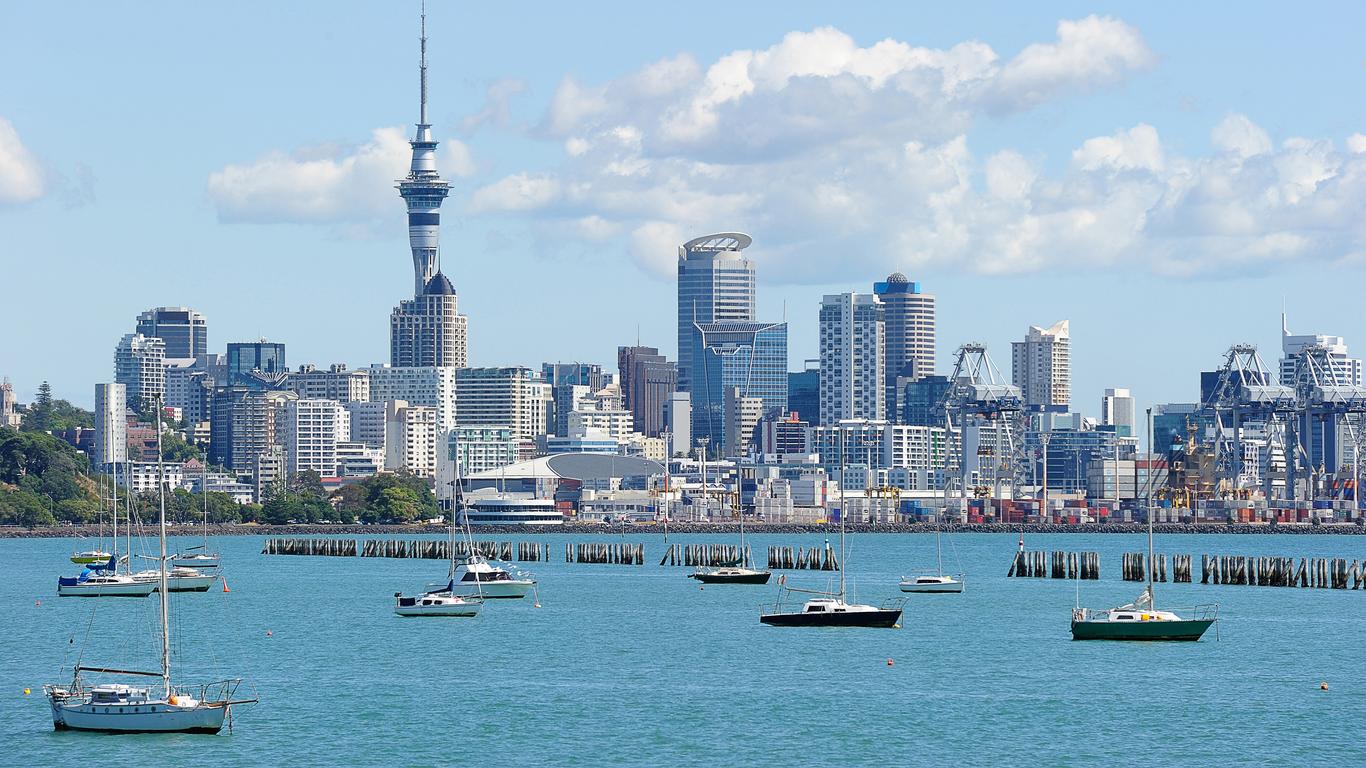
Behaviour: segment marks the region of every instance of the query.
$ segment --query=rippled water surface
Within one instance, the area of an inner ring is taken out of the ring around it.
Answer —
[[[0,714],[0,752],[6,765],[112,764],[172,766],[301,765],[970,765],[1157,764],[1161,765],[1366,764],[1365,592],[1200,585],[1158,585],[1161,605],[1220,602],[1222,622],[1195,644],[1073,643],[1067,631],[1076,582],[1005,578],[1017,541],[1012,535],[965,534],[945,539],[946,567],[968,573],[968,589],[962,595],[912,595],[901,630],[788,629],[760,626],[757,607],[776,595],[776,587],[699,587],[682,567],[660,567],[661,536],[625,537],[646,543],[646,566],[564,564],[566,541],[623,541],[606,535],[525,537],[550,543],[551,562],[526,564],[540,580],[540,600],[491,602],[476,619],[400,619],[392,614],[392,594],[442,578],[439,561],[262,556],[260,537],[219,538],[230,591],[175,596],[176,679],[187,683],[240,675],[253,682],[263,702],[237,710],[232,734],[108,736],[53,731],[41,684],[68,680],[75,661],[155,668],[155,599],[57,599],[54,588],[74,544],[69,540],[0,540]],[[932,535],[851,536],[850,577],[862,600],[893,596],[900,575],[933,563]],[[1366,540],[1358,536],[1160,536],[1159,551],[1197,555],[1204,553],[1366,558]],[[1082,603],[1101,608],[1130,601],[1141,588],[1119,580],[1119,554],[1146,546],[1141,536],[1040,535],[1027,538],[1028,548],[1100,551],[1103,580],[1081,586]],[[769,544],[819,546],[821,536],[752,536],[757,555]],[[829,575],[793,571],[789,584],[824,588]],[[670,541],[732,543],[733,536],[672,536]]]

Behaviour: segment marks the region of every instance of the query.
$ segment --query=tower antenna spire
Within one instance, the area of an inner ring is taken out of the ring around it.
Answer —
[[[427,37],[425,31],[425,0],[421,3],[420,62],[420,125],[428,125],[427,112],[427,68],[426,55]]]

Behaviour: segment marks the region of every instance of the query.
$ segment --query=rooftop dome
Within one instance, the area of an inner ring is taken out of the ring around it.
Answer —
[[[427,284],[423,292],[424,295],[455,295],[456,292],[451,282],[442,273],[438,272]]]
[[[899,272],[895,272],[887,277],[887,282],[893,284],[906,284],[910,282],[904,274]]]

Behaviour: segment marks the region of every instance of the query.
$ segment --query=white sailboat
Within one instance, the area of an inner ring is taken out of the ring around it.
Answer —
[[[203,505],[203,544],[191,547],[174,556],[171,561],[173,566],[198,569],[211,568],[217,568],[220,564],[220,554],[209,551],[208,530],[208,513],[207,456],[202,463],[201,494]]]
[[[101,497],[101,509],[97,520],[98,532],[96,548],[74,552],[69,559],[73,564],[88,565],[106,562],[112,554],[103,548],[104,522],[103,514],[106,510],[106,499],[103,494],[105,487],[103,481],[100,485]],[[113,493],[114,504],[116,505],[117,494]],[[113,485],[112,478],[109,485]]]
[[[156,591],[158,583],[135,579],[132,575],[118,573],[118,566],[121,561],[118,550],[118,513],[117,494],[115,494],[111,517],[112,535],[112,553],[108,554],[104,563],[89,563],[76,577],[58,577],[58,597],[145,597]],[[125,464],[125,478],[131,473]],[[131,528],[131,505],[128,523]],[[117,464],[112,471],[117,475]],[[131,497],[131,492],[125,498]]]
[[[456,573],[458,568],[457,561],[457,517],[460,511],[461,502],[459,461],[455,466],[455,479],[451,482],[455,489],[448,542],[450,557],[447,584],[433,587],[418,595],[405,595],[400,592],[395,592],[395,613],[402,617],[434,616],[439,617],[475,617],[483,606],[483,581],[476,575],[472,580],[472,584],[463,588],[457,587]],[[466,534],[470,555],[474,556],[474,550],[466,521]],[[472,586],[473,594],[461,592]],[[472,575],[479,572],[466,569],[465,573]],[[523,595],[517,594],[499,596],[518,597]]]
[[[933,571],[916,573],[909,577],[903,577],[899,584],[900,591],[908,593],[959,593],[963,591],[965,579],[962,573],[952,576],[944,574],[942,555],[941,525],[936,524],[935,532],[936,542],[937,568]]]
[[[164,465],[158,458],[160,569],[158,590],[160,599],[160,672],[150,672],[77,665],[70,685],[44,685],[55,729],[123,733],[160,732],[218,733],[236,704],[254,703],[256,699],[234,699],[241,680],[231,679],[197,687],[194,691],[173,686],[171,675],[171,654],[166,533]],[[81,676],[83,672],[160,678],[160,686],[144,686],[114,683],[87,686]],[[157,431],[160,456],[160,412],[158,408]]]

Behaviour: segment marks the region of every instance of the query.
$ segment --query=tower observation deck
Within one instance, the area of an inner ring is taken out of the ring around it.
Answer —
[[[412,156],[409,174],[397,182],[397,188],[407,207],[409,237],[415,272],[414,296],[422,295],[427,285],[440,270],[439,251],[439,238],[440,208],[449,191],[449,184],[441,178],[436,166],[436,149],[439,143],[433,139],[427,112],[427,76],[425,18],[424,8],[421,25],[420,48],[420,115],[414,139],[410,141]]]

